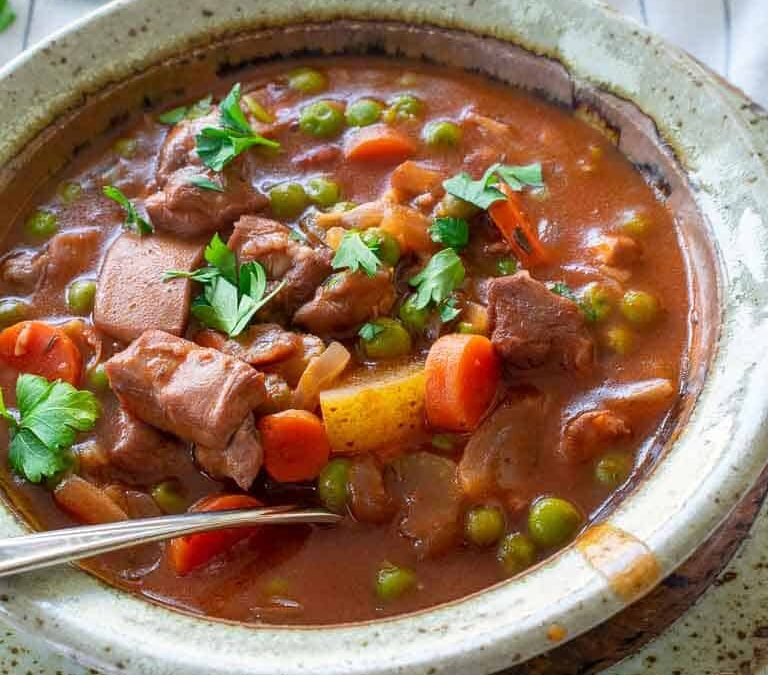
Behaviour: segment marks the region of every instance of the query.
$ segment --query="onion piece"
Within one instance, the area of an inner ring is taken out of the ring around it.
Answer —
[[[350,352],[341,344],[337,342],[331,342],[321,354],[312,358],[303,373],[294,392],[293,407],[310,411],[314,411],[318,406],[320,392],[332,385],[345,369],[351,357]]]

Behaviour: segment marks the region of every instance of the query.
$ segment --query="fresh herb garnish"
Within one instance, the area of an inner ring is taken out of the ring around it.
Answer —
[[[506,165],[496,163],[489,167],[479,180],[473,180],[470,175],[465,172],[460,173],[444,181],[443,186],[448,193],[465,201],[469,202],[482,209],[486,209],[496,202],[507,198],[495,185],[499,179],[503,180],[512,190],[519,191],[526,187],[543,187],[541,167],[539,163],[522,166]]]
[[[4,31],[12,25],[16,19],[16,15],[11,6],[9,0],[0,0],[0,32]]]
[[[425,267],[416,275],[410,279],[409,283],[417,289],[415,297],[412,303],[414,309],[424,309],[431,305],[440,307],[441,318],[448,317],[443,320],[449,320],[455,317],[455,306],[448,301],[452,292],[461,285],[465,276],[465,268],[460,258],[453,248],[446,248],[433,255]]]
[[[253,146],[260,145],[276,149],[280,147],[279,143],[256,134],[250,126],[240,106],[241,92],[240,84],[236,83],[232,88],[220,105],[220,121],[221,127],[205,127],[196,137],[196,151],[203,163],[212,170],[219,172],[228,164],[238,156]]]
[[[75,441],[76,433],[93,429],[99,413],[99,405],[94,395],[89,391],[80,391],[68,383],[58,380],[52,383],[40,376],[20,373],[16,383],[16,396],[19,415],[18,420],[7,410],[0,391],[0,415],[8,421],[10,428],[9,462],[14,471],[28,480],[37,483],[45,477],[50,477],[70,466],[72,459],[68,451]]]
[[[190,106],[180,106],[167,111],[158,116],[158,121],[164,124],[171,125],[177,124],[183,120],[193,120],[208,114],[212,108],[212,95],[208,96],[198,101]]]
[[[359,329],[358,334],[364,341],[368,342],[374,339],[378,335],[385,331],[385,328],[383,326],[368,322],[370,323],[366,323]]]
[[[106,186],[102,188],[104,195],[117,203],[124,209],[126,216],[123,226],[124,229],[135,232],[141,236],[153,233],[154,229],[153,225],[147,220],[140,216],[136,208],[126,196],[117,188],[113,186]]]
[[[435,219],[429,230],[432,241],[443,244],[446,247],[452,248],[458,251],[467,245],[469,237],[469,227],[466,220],[459,218],[452,218],[442,217]]]
[[[438,305],[438,312],[442,323],[446,323],[456,318],[462,311],[456,306],[457,302],[456,297],[451,296]]]
[[[189,278],[203,284],[203,293],[194,300],[191,307],[191,314],[205,325],[225,333],[231,337],[235,337],[245,330],[255,314],[275,296],[283,286],[282,282],[270,293],[266,295],[266,274],[263,267],[257,262],[249,262],[239,266],[235,256],[216,232],[205,250],[204,258],[210,265],[191,272],[174,270],[168,271],[162,276],[164,281],[177,278]]]
[[[567,299],[575,303],[583,313],[587,321],[592,322],[597,321],[598,317],[597,311],[587,302],[582,301],[569,286],[563,282],[555,282],[547,285],[550,291]]]
[[[225,192],[223,186],[203,176],[193,176],[188,180],[188,184],[206,190],[220,192]]]
[[[346,268],[354,272],[361,268],[368,276],[374,276],[381,262],[377,256],[378,243],[367,245],[357,231],[352,230],[345,233],[332,261],[333,270]]]

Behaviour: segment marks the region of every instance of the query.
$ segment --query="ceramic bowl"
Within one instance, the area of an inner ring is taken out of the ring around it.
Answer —
[[[0,611],[6,621],[51,643],[55,648],[105,672],[129,671],[152,675],[234,675],[491,673],[525,660],[601,622],[643,594],[694,552],[752,484],[768,460],[765,419],[768,411],[768,360],[763,358],[768,338],[768,177],[763,153],[768,137],[767,115],[690,58],[602,6],[581,0],[205,0],[119,0],[59,34],[0,70],[0,193],[7,204],[20,200],[69,150],[77,135],[78,106],[86,100],[107,125],[105,96],[131,107],[161,89],[157,65],[167,59],[180,79],[191,62],[229,66],[299,51],[328,52],[374,50],[472,68],[543,93],[564,106],[579,106],[597,113],[620,134],[620,147],[645,173],[676,212],[694,297],[687,384],[678,409],[665,428],[666,447],[630,494],[571,546],[524,575],[467,598],[410,615],[361,624],[311,628],[238,625],[181,614],[111,588],[74,567],[23,576],[0,583]],[[26,527],[10,507],[0,506],[0,536],[22,533]],[[57,119],[71,116],[69,140],[57,134]],[[196,58],[178,57],[199,48]]]

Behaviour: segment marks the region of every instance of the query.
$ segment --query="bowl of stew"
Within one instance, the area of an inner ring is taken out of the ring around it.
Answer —
[[[521,662],[594,626],[649,591],[698,547],[750,487],[764,466],[766,293],[765,160],[758,150],[765,114],[684,54],[593,3],[483,0],[444,7],[426,2],[226,2],[114,2],[0,70],[0,188],[4,239],[0,251],[3,534],[196,511],[278,504],[321,506],[344,517],[337,527],[284,526],[201,534],[105,555],[76,566],[2,581],[2,616],[87,664],[109,672],[196,673],[490,673]]]

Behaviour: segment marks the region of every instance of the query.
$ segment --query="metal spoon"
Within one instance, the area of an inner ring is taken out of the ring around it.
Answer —
[[[293,506],[274,506],[261,508],[189,513],[178,515],[131,520],[99,525],[75,527],[0,539],[0,577],[8,576],[64,563],[108,552],[185,535],[223,528],[241,527],[260,524],[337,523],[342,517],[323,509],[310,509]]]

